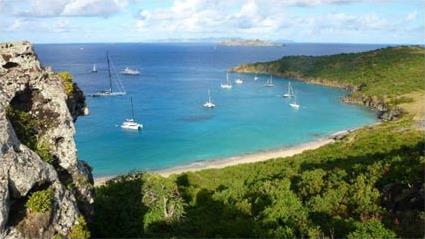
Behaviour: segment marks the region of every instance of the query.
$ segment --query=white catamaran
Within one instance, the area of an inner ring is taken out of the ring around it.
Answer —
[[[211,94],[209,89],[208,92],[208,101],[205,103],[204,103],[203,107],[208,108],[214,108],[215,106],[216,105],[212,102],[211,98]]]
[[[291,98],[295,96],[294,91],[292,87],[290,80],[288,83],[288,88],[287,93],[286,93],[282,96],[286,98]]]
[[[222,84],[224,83],[221,84],[221,88],[226,89],[230,89],[232,88],[232,84],[230,83],[229,78],[228,71],[226,74],[226,83]]]
[[[270,75],[270,79],[266,82],[265,86],[270,87],[274,87],[272,75]]]
[[[131,106],[132,118],[128,119],[127,119],[121,124],[121,128],[126,129],[135,130],[139,130],[143,128],[143,125],[135,121],[134,111],[132,97],[130,97]]]
[[[115,71],[117,89],[119,89],[117,91],[113,91],[113,86],[111,69],[111,65],[108,52],[107,52],[106,56],[108,65],[108,71],[109,85],[109,89],[100,91],[88,96],[97,97],[115,96],[119,96],[126,95],[126,91],[125,91],[124,87],[119,79],[119,78]]]

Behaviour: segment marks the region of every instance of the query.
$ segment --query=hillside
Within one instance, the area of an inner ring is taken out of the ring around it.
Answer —
[[[353,103],[360,103],[384,112],[397,108],[400,104],[413,102],[416,98],[408,95],[410,93],[415,92],[423,97],[425,88],[425,49],[417,46],[402,46],[400,47],[390,47],[366,52],[343,54],[324,56],[287,56],[275,61],[242,65],[232,69],[233,71],[247,73],[267,73],[309,82],[331,86],[346,88],[351,90],[351,95],[344,100]],[[423,108],[412,111],[408,106],[405,111],[418,115],[424,112]]]
[[[385,123],[375,127],[365,128],[350,134],[338,142],[288,158],[280,158],[260,163],[248,164],[220,169],[181,174],[166,178],[146,173],[132,174],[114,179],[96,189],[95,213],[96,217],[91,231],[98,237],[235,237],[269,237],[280,238],[309,236],[310,237],[386,238],[405,237],[421,237],[425,232],[423,226],[425,222],[423,169],[425,165],[424,149],[425,143],[423,132],[417,131],[409,119]]]

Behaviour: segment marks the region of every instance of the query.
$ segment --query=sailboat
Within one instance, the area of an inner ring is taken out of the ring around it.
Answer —
[[[297,103],[295,94],[293,95],[294,101],[288,105],[292,106],[291,107],[297,110],[300,108],[300,105]]]
[[[108,52],[107,52],[106,56],[108,65],[108,71],[109,85],[109,89],[100,91],[88,96],[96,97],[111,96],[119,96],[126,95],[126,93],[122,84],[119,80],[118,75],[116,75],[117,77],[118,91],[113,91],[112,86],[112,80],[111,65]]]
[[[139,130],[143,128],[143,125],[135,121],[134,112],[132,97],[130,97],[131,107],[132,114],[132,118],[128,119],[127,119],[121,124],[121,128],[126,129],[135,130]]]
[[[283,97],[288,98],[290,98],[294,96],[294,91],[291,85],[291,83],[289,80],[288,85],[288,89],[287,93],[284,94]]]
[[[93,73],[96,73],[97,72],[96,65],[97,64],[94,64],[92,70]]]
[[[216,104],[212,103],[210,90],[208,90],[208,100],[203,106],[203,107],[208,108],[213,108],[216,106],[214,105]]]
[[[256,72],[254,79],[255,81],[258,80],[258,77]]]
[[[221,84],[221,88],[226,89],[231,89],[232,87],[231,83],[229,81],[229,76],[227,71],[226,76],[226,83],[222,84],[224,83]]]
[[[272,76],[273,75],[270,75],[270,79],[266,82],[265,86],[270,87],[274,87]]]

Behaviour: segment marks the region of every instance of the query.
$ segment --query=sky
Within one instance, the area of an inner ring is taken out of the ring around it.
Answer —
[[[343,43],[424,44],[425,30],[424,22],[425,0],[0,0],[0,41],[28,40],[37,43],[123,42],[183,41],[197,39],[241,38],[248,39],[261,39],[275,41],[289,40],[294,42]]]

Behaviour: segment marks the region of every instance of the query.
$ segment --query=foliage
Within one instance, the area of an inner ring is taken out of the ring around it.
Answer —
[[[423,207],[411,202],[416,201],[422,202],[419,195],[423,187],[423,169],[425,165],[423,150],[425,143],[423,132],[417,130],[410,120],[400,120],[362,129],[350,134],[338,142],[288,158],[281,158],[263,162],[180,174],[167,178],[146,174],[139,174],[119,178],[96,189],[95,211],[96,215],[94,236],[99,237],[256,237],[326,237],[341,238],[349,236],[354,237],[392,237],[394,231],[400,237],[421,237],[424,233],[423,225],[424,217]],[[164,212],[164,206],[168,210],[174,207],[175,217],[171,217]],[[164,204],[163,197],[168,198]]]
[[[25,205],[27,209],[28,209],[32,212],[43,213],[47,212],[51,209],[53,201],[54,192],[52,188],[48,188],[48,189],[37,191],[32,193],[28,199],[28,200]]]
[[[361,223],[356,223],[356,229],[348,235],[348,239],[355,239],[359,238],[368,239],[384,239],[396,238],[396,237],[395,233],[385,228],[380,221],[376,220],[371,220]]]
[[[39,140],[40,136],[37,129],[41,127],[39,126],[48,124],[33,117],[32,117],[30,113],[9,106],[6,110],[7,117],[11,122],[18,138],[22,143],[35,152],[39,155],[41,159],[51,164],[54,160],[54,157],[50,152],[48,143]]]
[[[402,94],[425,89],[424,81],[425,69],[424,65],[425,61],[423,57],[425,51],[423,47],[415,46],[402,46],[400,47],[390,47],[366,52],[343,54],[324,56],[287,56],[275,61],[245,65],[243,66],[247,71],[270,73],[292,77],[314,80],[332,85],[352,86],[358,90],[353,95],[353,97],[368,96],[375,96],[385,98],[389,98],[390,103],[396,103],[408,101],[408,99],[395,99]]]
[[[88,229],[87,223],[86,222],[83,216],[79,216],[76,223],[71,229],[71,231],[69,235],[68,235],[70,239],[86,239],[90,238],[90,232]]]
[[[58,75],[62,81],[64,86],[65,92],[68,96],[72,95],[73,91],[74,91],[74,87],[73,78],[70,72],[65,72],[59,72]]]

